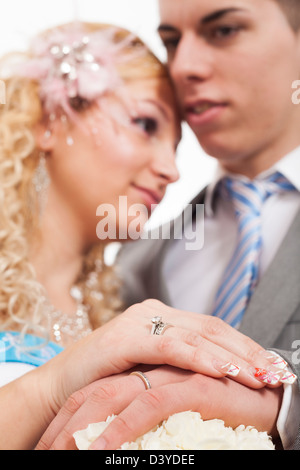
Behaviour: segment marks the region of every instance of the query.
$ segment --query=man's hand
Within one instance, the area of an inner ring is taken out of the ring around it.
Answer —
[[[226,378],[216,379],[199,374],[168,367],[163,367],[145,372],[152,385],[152,389],[146,391],[143,383],[139,377],[126,374],[99,381],[72,395],[58,414],[38,444],[37,450],[68,450],[75,449],[74,432],[85,428],[91,423],[105,421],[108,416],[117,415],[116,419],[111,423],[99,439],[93,444],[92,449],[118,449],[124,442],[133,441],[171,415],[183,411],[191,410],[200,412],[203,419],[212,419],[216,418],[224,420],[225,424],[234,428],[241,424],[254,426],[261,431],[266,431],[275,438],[277,437],[276,422],[282,399],[282,387],[274,389],[266,388],[258,390],[252,389]]]

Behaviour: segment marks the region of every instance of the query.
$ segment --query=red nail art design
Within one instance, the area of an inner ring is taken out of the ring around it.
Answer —
[[[255,371],[254,376],[258,379],[265,383],[270,385],[274,385],[278,383],[280,379],[280,376],[276,373],[269,370],[264,369],[260,368],[255,368]]]

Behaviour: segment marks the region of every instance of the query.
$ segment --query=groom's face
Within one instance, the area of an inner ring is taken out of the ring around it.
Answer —
[[[269,149],[269,154],[281,156],[287,146],[286,140],[290,138],[294,128],[299,126],[300,107],[292,103],[292,83],[300,77],[300,35],[293,30],[286,16],[275,0],[159,0],[161,20],[159,32],[168,52],[168,63],[185,119],[195,133],[201,145],[207,153],[220,159],[224,165],[233,170],[236,163],[248,159],[252,155],[261,155]]]

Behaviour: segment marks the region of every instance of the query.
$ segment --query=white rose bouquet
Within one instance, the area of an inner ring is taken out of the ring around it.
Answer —
[[[180,413],[173,415],[150,431],[138,438],[135,442],[123,444],[120,450],[227,450],[275,450],[275,447],[271,439],[266,432],[259,432],[253,427],[246,427],[242,425],[234,429],[225,426],[225,423],[221,420],[216,419],[210,420],[202,420],[201,415],[196,412],[189,411]],[[89,425],[87,429],[74,433],[74,439],[79,450],[88,450],[89,446],[95,441],[108,425],[116,416],[111,416],[104,422]]]

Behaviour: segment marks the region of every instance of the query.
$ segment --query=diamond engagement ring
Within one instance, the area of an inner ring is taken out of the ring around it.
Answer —
[[[145,374],[143,372],[139,371],[135,371],[130,374],[130,375],[134,375],[140,378],[143,382],[147,390],[151,389],[151,384],[149,380]]]
[[[173,326],[162,321],[162,317],[156,316],[151,319],[152,326],[151,335],[162,335],[165,331],[168,328]]]

